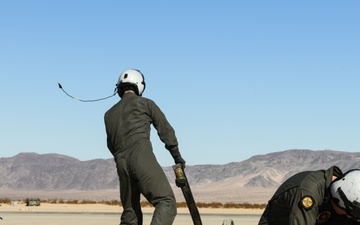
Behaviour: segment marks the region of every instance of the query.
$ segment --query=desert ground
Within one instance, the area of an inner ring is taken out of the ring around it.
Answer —
[[[30,225],[77,225],[81,224],[92,225],[98,224],[107,225],[114,225],[120,223],[120,216],[122,208],[119,206],[113,206],[101,204],[59,204],[43,203],[39,206],[27,206],[23,203],[4,204],[0,205],[0,217],[4,218],[0,221],[0,225],[21,225],[25,224]],[[199,208],[203,225],[221,225],[225,219],[232,219],[235,225],[256,225],[263,211],[259,209],[223,209]],[[178,208],[178,214],[174,222],[174,225],[180,225],[193,224],[191,217],[187,208]],[[144,224],[150,224],[151,219],[154,208],[150,207],[143,207],[144,219]]]

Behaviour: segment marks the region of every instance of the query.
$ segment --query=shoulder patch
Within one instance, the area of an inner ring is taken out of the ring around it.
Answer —
[[[307,196],[302,197],[301,201],[300,203],[303,208],[307,210],[310,210],[314,205],[314,199],[310,196],[307,195]]]

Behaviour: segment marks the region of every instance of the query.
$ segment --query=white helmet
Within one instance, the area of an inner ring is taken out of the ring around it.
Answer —
[[[341,177],[333,182],[330,187],[331,197],[332,195],[333,200],[337,206],[346,211],[347,215],[351,217],[356,220],[360,221],[360,169],[354,169],[356,170],[351,170],[347,172]]]
[[[138,70],[133,69],[129,69],[129,70],[124,71],[120,76],[117,84],[116,85],[118,89],[118,92],[121,98],[124,92],[122,89],[127,88],[131,88],[137,95],[141,96],[145,89],[145,82],[143,74]]]

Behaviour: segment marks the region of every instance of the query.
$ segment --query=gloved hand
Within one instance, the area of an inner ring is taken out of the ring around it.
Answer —
[[[183,158],[182,158],[180,153],[178,149],[174,150],[171,150],[170,152],[175,162],[175,164],[181,164],[181,166],[184,170],[186,162]]]
[[[181,166],[184,170],[185,168],[186,161],[180,156],[176,157],[174,160],[176,165],[177,164],[181,164]]]

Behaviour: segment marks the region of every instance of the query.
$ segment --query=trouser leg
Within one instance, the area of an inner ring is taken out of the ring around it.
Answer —
[[[177,212],[176,211],[176,203],[175,198],[169,197],[165,197],[167,198],[162,199],[156,204],[154,204],[155,208],[155,209],[151,223],[151,225],[172,225],[174,221]]]
[[[129,176],[128,166],[127,161],[124,157],[119,156],[115,159],[117,166],[117,170],[119,178],[120,184],[120,197],[123,207],[123,211],[121,217],[121,221],[120,225],[142,225],[143,218],[140,203],[140,191],[138,185],[134,179]]]
[[[132,162],[136,162],[138,166],[133,168],[133,171],[137,178],[138,178],[140,190],[145,197],[155,208],[152,220],[151,225],[172,225],[175,218],[177,212],[175,196],[167,178],[158,162],[157,161],[152,151],[151,142],[145,141],[140,144],[136,152],[132,154]]]

